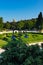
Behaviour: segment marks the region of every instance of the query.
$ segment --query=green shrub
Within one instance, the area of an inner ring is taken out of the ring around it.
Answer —
[[[40,50],[40,47],[38,45],[26,46],[26,44],[22,42],[15,40],[17,41],[13,41],[11,42],[13,43],[9,42],[6,48],[8,49],[3,53],[1,54],[3,58],[1,63],[1,61],[0,60],[0,65],[2,64],[3,65],[14,65],[12,64],[17,65],[43,65],[43,49]],[[9,43],[10,43],[10,44],[9,45]]]

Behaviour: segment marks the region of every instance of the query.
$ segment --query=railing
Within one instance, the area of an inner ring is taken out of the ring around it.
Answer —
[[[14,30],[14,33],[17,32],[18,33],[19,32],[23,32],[21,33],[26,32],[30,32],[35,33],[39,33],[39,31],[28,31],[24,30],[18,31],[20,30]],[[7,33],[12,33],[13,31],[2,31],[4,32],[0,32],[0,34]]]

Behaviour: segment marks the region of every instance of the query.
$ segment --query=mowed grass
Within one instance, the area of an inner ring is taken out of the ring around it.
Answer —
[[[23,37],[26,35],[24,33],[21,37],[21,38],[23,42],[28,43],[39,42],[43,42],[43,34],[39,33],[41,34],[35,33],[29,33],[27,34],[28,38]]]
[[[0,48],[7,44],[9,42],[2,40],[0,40]]]
[[[10,38],[11,34],[8,34],[6,37],[6,34],[0,34],[0,48],[8,44],[9,41],[11,41],[11,36]]]
[[[39,42],[43,42],[43,33],[26,33],[28,37],[29,38],[25,38],[25,33],[22,33],[21,37],[20,35],[18,39],[18,34],[16,32],[15,34],[16,37],[19,41],[21,38],[22,42],[23,42],[27,44],[27,43],[30,44],[28,43]],[[2,47],[6,45],[9,41],[12,41],[13,43],[11,36],[12,38],[12,34],[7,34],[7,37],[4,33],[3,35],[0,35],[0,47]],[[14,42],[15,42],[15,41],[14,40]]]

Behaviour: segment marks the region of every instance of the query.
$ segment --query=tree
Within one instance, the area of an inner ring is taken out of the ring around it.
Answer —
[[[18,22],[17,25],[17,29],[22,30],[24,26],[24,22],[22,20]]]
[[[24,22],[24,28],[25,30],[29,30],[29,22],[30,21],[26,20]]]
[[[3,28],[3,19],[4,18],[0,17],[0,30],[4,29]]]
[[[10,29],[11,26],[9,22],[8,21],[6,22],[4,27],[7,29]]]
[[[41,29],[43,29],[43,17],[42,20]]]
[[[14,19],[11,23],[11,29],[14,30],[16,29],[16,23]]]
[[[42,27],[42,12],[40,12],[40,14],[38,16],[36,24],[36,28],[40,30]]]

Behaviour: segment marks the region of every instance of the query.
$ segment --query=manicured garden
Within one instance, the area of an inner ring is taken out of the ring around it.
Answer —
[[[40,46],[36,44],[36,45],[27,46],[25,43],[29,43],[28,44],[32,42],[33,43],[34,42],[38,42],[43,41],[43,34],[41,33],[16,33],[13,35],[9,33],[10,34],[6,34],[0,35],[0,49],[1,47],[6,50],[4,51],[6,52],[1,53],[0,56],[1,56],[0,61],[0,65],[43,65],[43,43],[41,44],[41,48],[40,50]]]
[[[29,43],[38,42],[43,42],[43,33],[16,33],[14,34],[15,38],[15,39],[20,40],[21,39],[24,43],[28,43],[29,45]],[[1,35],[0,33],[0,47],[4,46],[5,45],[11,41],[12,41],[12,34],[10,33],[8,34],[3,34]]]
[[[5,50],[6,51],[1,54],[0,62],[0,65],[43,65],[43,44],[41,44],[41,49],[40,46],[36,44],[36,45],[27,46],[27,45],[22,42],[22,40],[16,40],[18,39],[11,41],[13,42],[8,41],[10,42],[4,47]]]
[[[39,42],[43,42],[43,34],[41,33],[27,33],[28,38],[23,37],[26,36],[24,35],[26,34],[22,35],[22,37],[21,37],[24,42],[28,43]]]

